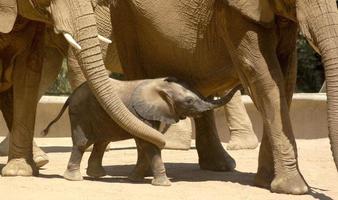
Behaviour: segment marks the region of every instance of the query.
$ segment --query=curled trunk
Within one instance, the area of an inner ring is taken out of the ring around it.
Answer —
[[[104,66],[98,35],[97,27],[92,7],[89,1],[81,1],[78,0],[74,1],[70,1],[71,10],[74,12],[75,18],[74,28],[75,32],[73,36],[81,47],[81,50],[74,50],[75,56],[78,58],[81,69],[84,74],[93,93],[106,111],[112,118],[117,123],[128,132],[135,136],[143,139],[156,145],[161,148],[165,146],[165,141],[163,135],[154,129],[148,126],[139,120],[132,114],[129,111],[124,105],[116,93],[116,80],[109,79]]]
[[[243,87],[240,83],[240,85],[238,85],[233,88],[222,96],[216,99],[212,97],[210,98],[204,99],[205,103],[204,103],[208,108],[204,110],[210,110],[214,109],[218,107],[224,106],[226,104],[230,101],[237,91],[243,89]]]
[[[329,135],[333,157],[338,170],[338,14],[335,0],[299,0],[297,3],[297,17],[300,21],[301,30],[309,40],[311,42],[318,48],[319,52],[322,56],[322,60],[324,65],[325,71],[327,94]]]

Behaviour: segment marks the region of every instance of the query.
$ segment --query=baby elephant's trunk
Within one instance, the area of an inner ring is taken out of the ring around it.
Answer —
[[[41,135],[46,136],[48,133],[51,126],[59,120],[64,112],[68,106],[70,102],[71,97],[70,95],[64,104],[61,110],[54,120],[51,121],[48,125],[41,133]]]
[[[232,98],[237,91],[243,89],[242,85],[240,84],[239,84],[229,91],[224,95],[221,97],[217,99],[211,98],[206,99],[207,105],[211,108],[208,110],[216,109],[214,108],[220,107],[228,103]]]

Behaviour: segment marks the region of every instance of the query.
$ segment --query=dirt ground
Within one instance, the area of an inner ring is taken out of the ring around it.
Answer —
[[[253,186],[253,179],[257,166],[258,149],[252,150],[230,151],[231,155],[237,160],[236,172],[215,172],[199,170],[197,153],[194,148],[188,151],[181,151],[167,150],[163,151],[163,158],[166,164],[167,173],[172,182],[172,186],[168,187],[151,186],[149,177],[146,183],[130,183],[126,178],[136,162],[136,149],[132,140],[115,143],[112,143],[110,151],[106,153],[103,162],[108,175],[100,179],[95,180],[86,176],[85,171],[89,154],[85,154],[82,165],[82,170],[85,180],[78,182],[66,181],[62,176],[70,155],[71,145],[70,138],[38,138],[37,142],[49,155],[50,163],[40,170],[40,177],[0,177],[0,200],[20,199],[29,200],[47,199],[51,200],[56,199],[60,200],[70,199],[74,200],[101,199],[136,199],[140,200],[159,199],[182,199],[186,200],[207,199],[224,199],[259,200],[272,199],[277,200],[302,199],[338,199],[338,175],[332,160],[328,139],[298,140],[299,164],[305,178],[312,189],[311,194],[298,196],[275,194],[266,189],[258,188]],[[6,164],[7,157],[0,157],[0,169]]]

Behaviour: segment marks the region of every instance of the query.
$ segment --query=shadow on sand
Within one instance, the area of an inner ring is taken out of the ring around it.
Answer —
[[[257,187],[253,185],[254,173],[242,172],[238,171],[226,172],[218,172],[203,170],[199,169],[199,165],[196,163],[167,163],[165,164],[168,177],[173,183],[178,182],[194,182],[215,181],[237,183],[243,185]],[[108,176],[101,178],[92,178],[84,175],[84,179],[90,181],[98,181],[108,183],[131,183],[127,178],[130,173],[135,165],[114,165],[110,166],[104,166]],[[325,200],[333,200],[332,198],[319,191],[326,191],[319,188],[311,188],[310,192],[307,194],[316,199]],[[64,178],[60,175],[56,174],[43,174],[43,169],[38,177],[50,179],[59,178]],[[135,184],[151,184],[151,178],[147,178],[144,182],[134,183]],[[6,164],[0,164],[0,172],[5,165]]]
[[[70,152],[72,151],[72,147],[70,146],[48,146],[46,147],[41,147],[41,149],[47,153],[61,153]],[[109,149],[110,151],[121,150],[125,150],[136,149],[136,147],[132,146],[130,147],[118,147],[114,148],[114,147]]]
[[[249,185],[254,186],[253,183],[254,173],[249,173],[236,171],[228,172],[217,172],[204,170],[200,170],[199,165],[195,163],[165,163],[167,174],[170,179],[173,183],[178,182],[193,182],[216,181],[222,181],[227,182],[238,183],[242,185]],[[135,165],[114,165],[110,166],[104,166],[108,176],[101,178],[93,178],[85,176],[84,179],[87,180],[114,183],[131,183],[131,181],[127,178],[130,173]],[[145,182],[135,183],[136,184],[150,184],[152,178],[146,178]]]
[[[173,183],[178,182],[196,182],[213,181],[228,182],[235,183],[248,186],[256,187],[253,182],[254,177],[255,173],[242,172],[238,171],[226,172],[219,172],[203,170],[200,169],[198,163],[165,163],[167,174],[170,179]],[[100,178],[96,179],[94,178],[86,177],[83,179],[87,180],[118,183],[130,183],[127,177],[134,167],[136,165],[115,165],[111,166],[106,166],[104,167],[107,173],[108,177]],[[332,198],[320,192],[323,189],[316,188],[312,188],[308,194],[316,199],[325,200],[333,200]],[[144,182],[138,183],[134,184],[151,184],[151,178],[147,178]]]

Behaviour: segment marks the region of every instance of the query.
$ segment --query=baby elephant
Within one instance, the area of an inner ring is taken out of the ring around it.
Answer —
[[[117,87],[118,93],[123,102],[132,113],[150,126],[162,132],[164,132],[169,125],[187,117],[195,117],[202,112],[213,109],[228,102],[239,87],[233,89],[223,97],[217,100],[205,100],[201,97],[187,88],[184,84],[180,83],[175,78],[159,78],[154,79],[131,81],[121,81]],[[71,155],[64,177],[69,180],[82,180],[82,176],[80,172],[80,163],[84,152],[87,147],[94,144],[88,163],[87,175],[94,177],[100,177],[106,174],[102,164],[102,157],[109,142],[114,141],[118,141],[133,138],[130,134],[120,127],[109,117],[91,92],[88,85],[84,83],[75,90],[72,95],[68,98],[59,114],[47,127],[44,131],[45,136],[48,132],[50,126],[60,118],[68,105],[71,124],[73,146]],[[134,181],[142,181],[150,169],[153,175],[152,185],[158,185],[167,186],[171,184],[166,175],[165,168],[161,156],[161,150],[154,145],[138,138],[135,138],[138,154],[137,164],[129,178]]]

